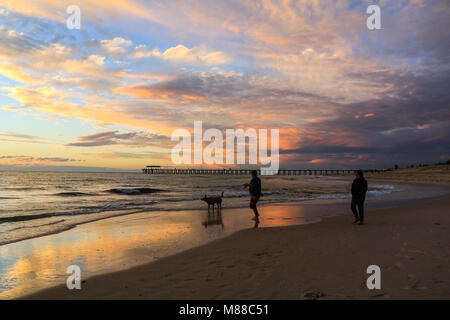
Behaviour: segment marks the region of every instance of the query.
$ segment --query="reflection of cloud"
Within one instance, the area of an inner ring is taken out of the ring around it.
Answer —
[[[73,264],[79,265],[82,270],[82,277],[130,267],[148,262],[148,254],[143,255],[133,251],[155,243],[172,244],[158,247],[151,255],[156,256],[166,256],[187,249],[197,237],[191,225],[185,222],[158,223],[150,228],[148,223],[131,225],[125,219],[117,220],[131,232],[128,233],[118,232],[114,228],[105,229],[101,224],[89,223],[89,231],[69,237],[59,234],[46,241],[44,237],[31,240],[33,244],[22,248],[21,243],[0,246],[0,253],[2,257],[2,266],[5,266],[2,280],[9,285],[0,292],[0,299],[10,299],[19,297],[49,286],[60,284],[66,280],[66,268]],[[111,218],[112,213],[110,211],[91,215],[77,215],[64,220],[59,217],[45,219],[48,227],[42,226],[42,218],[37,223],[40,227],[32,228],[20,228],[13,232],[13,237],[22,238],[28,238],[44,233],[51,233],[57,230],[66,230],[81,222],[93,221],[103,218]],[[180,230],[188,241],[179,244]],[[16,252],[17,248],[25,250],[26,254],[18,256]],[[116,211],[114,215],[128,213],[125,211]]]

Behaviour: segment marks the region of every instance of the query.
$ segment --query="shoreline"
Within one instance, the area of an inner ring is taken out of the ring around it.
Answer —
[[[51,235],[57,234],[71,230],[79,226],[103,220],[111,219],[128,215],[137,214],[147,212],[152,212],[156,213],[178,211],[198,211],[198,209],[163,210],[146,210],[144,209],[140,210],[131,209],[127,210],[105,211],[97,214],[101,216],[92,216],[92,219],[84,221],[72,221],[66,225],[62,225],[60,229],[47,231],[37,235],[26,235],[20,238],[9,241],[8,240],[0,242],[0,247],[7,245],[27,240],[36,239]],[[313,202],[317,204],[323,201],[330,201],[328,202],[343,200],[349,200],[350,198],[326,198],[322,199],[318,198],[301,200],[285,201],[277,201],[264,203],[263,201],[259,203],[259,207],[282,205],[287,205],[308,204],[309,202]],[[426,187],[434,187],[450,189],[449,183],[417,182],[408,182],[402,181],[384,180],[381,178],[370,177],[370,180],[376,181],[378,183],[393,183],[406,186],[414,186],[414,185]],[[236,210],[246,208],[248,207],[230,207],[226,209]],[[369,199],[378,199],[380,196],[372,197]],[[420,199],[419,202],[425,201],[429,198]],[[344,178],[348,176],[339,176],[337,177]],[[436,197],[430,197],[431,200]],[[54,225],[56,223],[50,223]],[[112,214],[111,212],[116,212]]]
[[[86,289],[78,292],[70,291],[64,285],[43,290],[32,294],[19,297],[19,299],[112,299],[116,298],[133,299],[216,299],[245,298],[235,292],[230,296],[208,295],[205,289],[191,293],[176,295],[177,287],[173,287],[169,284],[186,281],[195,282],[191,279],[196,278],[205,285],[214,280],[202,278],[198,265],[205,264],[205,260],[209,260],[208,255],[213,255],[218,251],[224,252],[223,257],[215,256],[218,261],[222,260],[236,267],[236,260],[233,256],[236,240],[243,238],[244,248],[253,252],[254,257],[264,257],[267,253],[255,253],[256,248],[249,247],[248,243],[258,244],[257,248],[261,246],[261,242],[276,252],[284,252],[286,248],[278,244],[278,238],[269,240],[263,238],[272,238],[274,233],[280,236],[286,233],[291,234],[296,230],[301,230],[308,234],[316,229],[326,229],[329,224],[336,224],[336,220],[346,231],[350,217],[341,213],[337,213],[329,217],[322,217],[320,223],[312,223],[283,227],[272,227],[256,229],[246,229],[235,232],[223,238],[217,239],[203,245],[191,248],[155,261],[120,271],[92,276],[87,278],[85,285]],[[397,211],[413,210],[434,207],[443,201],[447,206],[450,202],[450,195],[445,195],[436,199],[417,204],[406,205],[381,209],[368,210],[367,214],[369,225],[361,226],[350,226],[354,228],[371,228],[371,217],[378,217],[379,213],[386,215],[385,219],[396,219],[395,215]],[[168,277],[166,270],[175,268],[182,264],[181,270],[174,270],[177,280],[168,281],[156,279],[154,275],[158,274],[164,278]],[[214,269],[208,261],[205,267],[212,268],[211,272],[220,274],[226,271],[226,268]],[[138,277],[149,279],[142,288],[135,282]],[[147,289],[147,285],[155,289],[160,293],[138,293]],[[314,250],[314,244],[310,239],[305,243],[309,250]],[[284,204],[286,209],[295,206],[291,204]],[[278,298],[294,298],[289,294]],[[273,261],[274,265],[281,266],[280,261]],[[338,296],[328,295],[328,298],[339,298]],[[259,297],[251,295],[247,298],[254,299]],[[274,298],[270,296],[265,296],[260,299]],[[336,236],[342,236],[338,229]],[[328,261],[323,264],[333,263],[336,261]],[[351,229],[347,231],[356,231],[359,229]],[[297,295],[294,299],[303,298]],[[226,284],[218,283],[218,287]],[[282,247],[275,250],[274,246]],[[110,293],[115,288],[115,294]],[[393,295],[381,296],[387,298]],[[308,257],[313,260],[314,255]],[[189,261],[195,258],[195,262]],[[222,277],[223,281],[228,277]],[[335,254],[334,250],[329,253]],[[316,227],[323,224],[323,227]],[[364,277],[366,273],[361,273]],[[202,252],[206,253],[203,257]],[[166,289],[169,285],[170,290]]]

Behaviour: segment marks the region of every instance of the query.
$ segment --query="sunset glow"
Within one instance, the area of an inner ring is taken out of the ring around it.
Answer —
[[[445,1],[378,1],[382,15],[382,29],[369,31],[366,25],[368,1],[307,1],[275,0],[253,1],[155,1],[123,0],[97,1],[79,0],[76,4],[81,8],[81,28],[70,30],[66,25],[68,1],[52,0],[0,0],[0,170],[41,169],[114,169],[137,170],[147,165],[171,165],[172,132],[177,129],[192,129],[194,121],[203,121],[204,128],[278,128],[280,132],[280,168],[380,168],[448,160],[449,131],[450,7]]]

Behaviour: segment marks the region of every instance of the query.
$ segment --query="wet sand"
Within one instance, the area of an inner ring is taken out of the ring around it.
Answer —
[[[44,290],[22,298],[31,299],[301,299],[319,297],[323,299],[450,299],[450,233],[449,196],[427,202],[393,208],[367,210],[365,226],[351,225],[352,218],[350,214],[325,218],[323,222],[304,225],[241,230],[229,236],[162,259],[126,270],[91,277],[82,283],[82,290],[68,290],[65,285]],[[374,264],[381,267],[381,290],[368,290],[366,286],[366,268]],[[285,205],[280,207],[285,214],[290,212],[294,217],[297,206]],[[271,205],[265,208],[268,216]]]
[[[235,209],[225,207],[219,216],[216,211],[208,214],[207,210],[149,211],[118,216],[82,224],[63,232],[0,246],[0,299],[12,299],[65,283],[68,276],[66,272],[67,267],[74,264],[80,267],[83,279],[98,275],[127,269],[157,260],[227,236],[237,231],[257,227],[261,228],[296,225],[318,222],[323,217],[340,214],[350,215],[348,199],[333,200],[316,200],[275,204],[267,204],[260,207],[261,218],[258,226],[251,220],[252,214],[247,208]],[[395,184],[395,191],[378,197],[369,197],[366,202],[366,208],[371,209],[391,207],[424,202],[450,193],[448,188],[432,186],[420,186]]]

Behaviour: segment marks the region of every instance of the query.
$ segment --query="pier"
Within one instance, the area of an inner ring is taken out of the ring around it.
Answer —
[[[226,169],[213,169],[191,168],[165,168],[158,166],[148,166],[141,171],[145,174],[163,174],[167,175],[171,174],[186,175],[249,175],[253,169],[234,169],[230,168]],[[291,169],[267,170],[262,169],[265,174],[276,175],[332,175],[351,174],[356,170],[348,169]],[[378,172],[383,170],[364,170],[364,172]],[[261,170],[257,169],[258,174],[261,174]]]

